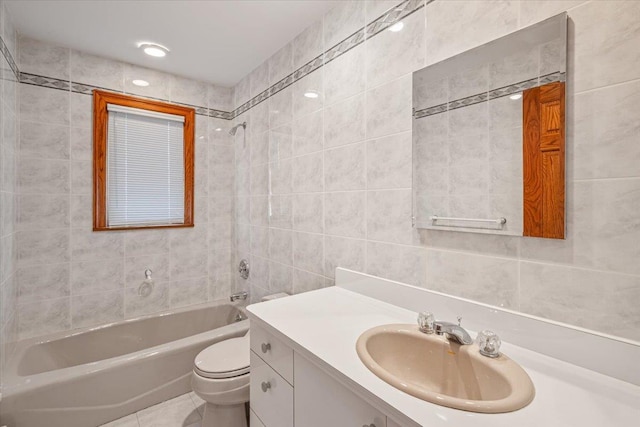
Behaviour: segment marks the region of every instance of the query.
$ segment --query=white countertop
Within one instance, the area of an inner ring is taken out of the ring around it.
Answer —
[[[596,427],[640,425],[640,387],[504,342],[501,351],[520,364],[530,376],[536,388],[536,397],[530,405],[516,412],[501,414],[477,414],[439,406],[413,397],[391,386],[373,374],[361,362],[355,350],[356,340],[364,331],[379,325],[397,323],[415,323],[417,313],[338,287],[328,288],[254,305],[247,307],[252,321],[267,326],[296,351],[310,360],[362,398],[404,426],[436,426],[565,427]]]

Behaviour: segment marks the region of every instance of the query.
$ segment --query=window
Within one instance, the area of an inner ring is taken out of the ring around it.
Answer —
[[[193,226],[194,136],[194,110],[190,108],[101,91],[94,91],[94,231],[166,227],[184,227]]]

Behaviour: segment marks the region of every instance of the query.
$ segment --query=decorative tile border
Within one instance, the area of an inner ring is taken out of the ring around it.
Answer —
[[[0,35],[0,50],[7,61],[15,77],[16,81],[19,81],[19,76],[20,74],[16,63],[10,51],[2,37]]]
[[[243,104],[232,112],[232,119],[247,111],[272,96],[337,58],[370,38],[436,0],[405,0],[396,6],[390,9],[377,19],[366,25],[315,58],[278,82],[274,84],[266,90]]]
[[[188,105],[196,110],[196,114],[227,120],[232,120],[247,111],[332,61],[360,44],[429,4],[436,0],[405,0],[389,10],[375,20],[361,28],[281,80],[271,86],[266,90],[252,98],[234,110],[230,112],[199,106]],[[10,62],[15,68],[14,72],[21,83],[74,92],[75,93],[91,95],[94,89],[109,90],[114,91],[111,89],[98,87],[78,82],[73,82],[25,73],[20,73],[9,53]],[[0,37],[0,47],[5,53],[6,47]],[[161,98],[160,101],[171,102]]]
[[[565,81],[566,73],[562,72],[556,72],[521,82],[516,83],[500,88],[490,90],[486,92],[455,100],[438,105],[418,110],[414,110],[413,115],[415,119],[417,119],[469,106],[521,92],[528,89],[552,82]]]

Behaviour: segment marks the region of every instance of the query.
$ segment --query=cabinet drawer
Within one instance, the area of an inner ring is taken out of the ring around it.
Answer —
[[[387,422],[385,415],[361,399],[341,384],[303,357],[295,353],[295,425],[305,427],[359,427],[364,426],[387,427]]]
[[[251,325],[250,343],[251,349],[284,378],[289,384],[293,384],[293,350],[262,327]]]
[[[264,425],[257,416],[254,412],[253,410],[250,410],[249,420],[250,422],[250,427],[265,427]]]
[[[251,365],[250,388],[250,406],[257,416],[261,420],[265,427],[293,427],[293,387],[288,383],[274,370],[261,359],[257,354],[252,351],[250,361]]]

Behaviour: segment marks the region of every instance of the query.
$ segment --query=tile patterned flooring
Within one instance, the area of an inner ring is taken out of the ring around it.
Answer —
[[[191,392],[150,407],[103,425],[102,427],[200,427],[204,408],[204,401]]]

